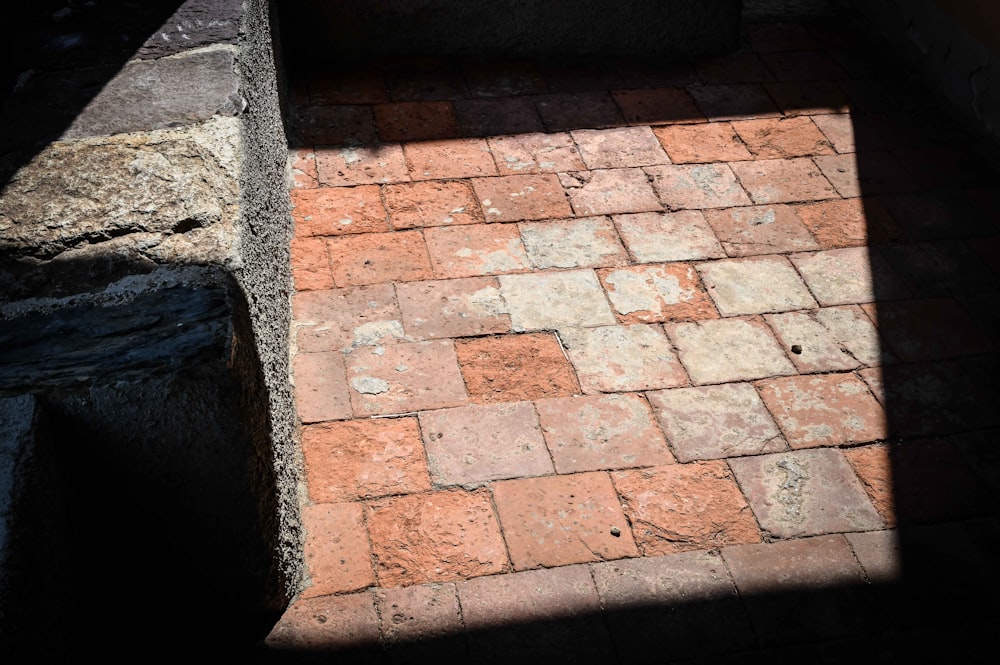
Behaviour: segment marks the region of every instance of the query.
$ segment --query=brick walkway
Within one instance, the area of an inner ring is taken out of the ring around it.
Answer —
[[[550,63],[394,63],[319,74],[295,91],[294,119],[303,148],[294,151],[294,381],[301,423],[307,586],[266,641],[275,652],[342,651],[368,662],[466,661],[669,662],[761,650],[805,662],[832,662],[944,633],[949,655],[973,655],[978,617],[962,611],[996,582],[988,543],[995,542],[997,403],[992,381],[997,324],[998,191],[965,137],[889,62],[828,25],[749,24],[740,53],[666,68],[623,61],[558,66]],[[962,640],[941,628],[951,617],[962,617]]]

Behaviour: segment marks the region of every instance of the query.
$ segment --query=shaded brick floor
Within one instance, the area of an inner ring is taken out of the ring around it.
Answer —
[[[757,653],[804,662],[840,662],[914,647],[974,659],[980,621],[995,615],[996,606],[967,613],[995,583],[998,406],[994,382],[1000,189],[973,144],[902,71],[839,25],[746,24],[742,50],[730,56],[668,67],[620,60],[580,63],[395,62],[318,72],[293,89],[292,120],[301,146],[293,151],[294,382],[301,425],[306,586],[266,641],[274,653],[335,652],[367,662],[674,662]]]

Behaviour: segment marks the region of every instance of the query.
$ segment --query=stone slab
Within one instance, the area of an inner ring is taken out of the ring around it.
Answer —
[[[871,530],[883,528],[883,522],[854,472],[838,449],[811,449],[754,457],[733,458],[729,462],[762,527],[775,537],[790,538],[828,533]]]

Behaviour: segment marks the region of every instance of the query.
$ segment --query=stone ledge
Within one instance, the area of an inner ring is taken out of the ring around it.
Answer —
[[[184,128],[52,143],[14,175],[0,196],[0,250],[7,255],[0,266],[0,283],[11,282],[4,299],[26,296],[31,285],[23,282],[24,273],[38,270],[57,256],[66,262],[96,260],[105,262],[114,257],[148,263],[212,263],[231,266],[237,262],[236,222],[239,214],[239,119],[217,118],[199,125]]]

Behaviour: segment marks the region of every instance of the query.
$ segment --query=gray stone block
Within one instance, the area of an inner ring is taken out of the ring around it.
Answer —
[[[198,127],[83,141],[62,141],[49,145],[11,179],[0,198],[0,249],[12,256],[30,256],[41,259],[49,258],[71,248],[137,233],[175,234],[219,224],[233,224],[238,208],[237,171],[238,121],[221,119]]]
[[[151,61],[134,61],[127,64],[76,117],[62,138],[78,138],[157,129],[197,123],[217,115],[234,116],[241,110],[242,104],[235,67],[235,55],[230,49],[214,49]]]
[[[214,44],[235,44],[239,33],[239,23],[243,13],[243,0],[187,0],[174,13],[143,45],[137,55],[141,58],[154,58],[175,54],[188,49]]]

